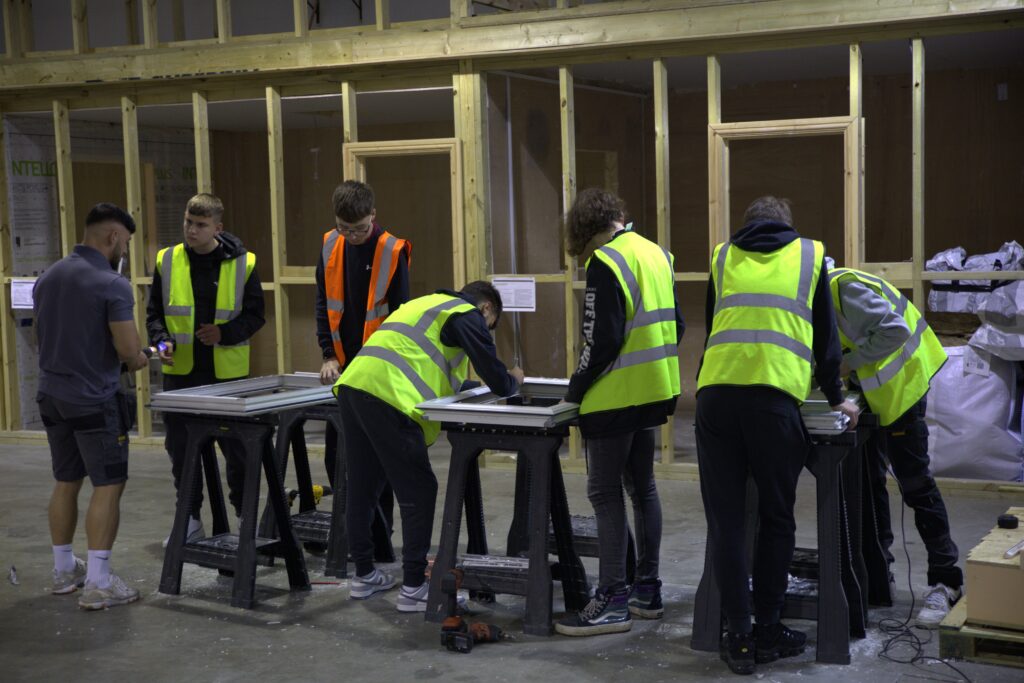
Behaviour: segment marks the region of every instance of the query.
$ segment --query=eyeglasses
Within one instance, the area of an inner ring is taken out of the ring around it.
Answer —
[[[350,228],[340,227],[342,226],[336,226],[336,230],[343,235],[356,236],[364,235],[372,230],[374,224],[370,223],[364,226],[358,226]]]

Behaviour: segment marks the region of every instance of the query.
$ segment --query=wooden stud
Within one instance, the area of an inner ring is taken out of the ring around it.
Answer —
[[[159,42],[157,0],[141,0],[142,4],[142,18],[144,46],[149,49],[157,47]]]
[[[849,133],[844,135],[845,159],[844,163],[847,168],[847,185],[845,189],[845,208],[847,216],[844,227],[845,265],[859,269],[865,258],[865,238],[863,222],[864,213],[864,153],[865,149],[863,111],[862,56],[860,45],[855,43],[849,46],[849,76],[850,116],[856,119],[856,125],[851,125]]]
[[[210,138],[208,116],[208,103],[205,93],[196,91],[192,92],[194,140],[196,167],[197,193],[213,193],[211,160],[210,151]]]
[[[140,42],[138,22],[138,4],[137,0],[124,0],[126,36],[128,45],[138,45]]]
[[[925,151],[925,56],[923,40],[919,38],[912,41],[913,62],[912,71],[913,91],[912,122],[912,260],[914,267],[913,292],[913,302],[920,310],[924,310],[925,303],[922,273],[925,266],[924,241],[925,219],[924,211],[925,173],[924,159]]]
[[[655,144],[655,164],[657,241],[664,249],[671,250],[671,197],[669,141],[669,104],[668,69],[663,59],[655,59],[653,63],[653,81],[654,99],[653,103]],[[660,429],[661,439],[661,462],[668,464],[674,460],[674,418],[670,416],[668,420]]]
[[[343,130],[343,144],[347,144],[358,140],[357,94],[356,89],[353,83],[345,80],[342,84],[342,108]]]
[[[451,0],[450,5],[450,21],[452,26],[456,26],[463,20],[468,17],[472,16],[472,4],[471,0]]]
[[[707,59],[708,133],[709,211],[709,260],[715,246],[729,237],[728,176],[728,149],[726,141],[716,132],[715,125],[721,125],[722,116],[721,99],[721,68],[717,56],[711,54]]]
[[[28,49],[23,43],[20,27],[20,12],[22,4],[19,0],[3,0],[3,13],[5,40],[5,57],[9,59],[20,59]]]
[[[859,44],[855,43],[849,46],[849,88],[850,108],[849,115],[853,117],[862,117],[862,52]]]
[[[32,0],[17,0],[19,7],[17,14],[17,22],[20,45],[25,53],[31,52],[35,50],[34,39],[34,28]]]
[[[231,0],[216,0],[217,36],[218,43],[226,43],[231,40],[232,36]]]
[[[562,172],[562,208],[563,214],[568,212],[576,197],[576,158],[574,88],[574,78],[570,67],[559,66],[559,96]],[[569,376],[574,372],[579,352],[578,314],[573,285],[577,268],[577,259],[564,252],[565,280],[564,296],[565,302],[565,325],[566,371]],[[578,429],[572,429],[570,433],[569,446],[569,460],[580,460],[582,451],[580,435]]]
[[[285,192],[283,136],[283,122],[280,91],[275,87],[266,87],[266,102],[270,176],[271,240],[273,255],[273,270],[274,282],[278,283],[287,260]],[[278,373],[285,374],[292,372],[292,364],[290,348],[291,329],[289,319],[288,293],[286,287],[280,286],[275,290],[275,324]]]
[[[59,100],[52,103],[56,157],[61,245],[61,252],[63,256],[69,255],[77,242],[76,213],[74,201],[74,187],[72,167],[69,111],[66,101]]]
[[[172,0],[172,35],[174,41],[182,41],[186,40],[186,24],[183,0]]]
[[[489,156],[486,141],[487,137],[486,108],[483,78],[470,62],[463,62],[460,66],[460,74],[453,76],[456,130],[456,136],[460,141],[462,153],[463,187],[459,190],[463,200],[463,212],[465,223],[465,269],[467,281],[483,278],[489,270],[487,261],[489,236],[488,185]],[[456,283],[457,287],[465,283]]]
[[[20,429],[20,404],[14,320],[10,304],[8,278],[13,274],[12,251],[12,226],[8,193],[7,163],[0,163],[0,429],[9,431]],[[2,117],[0,115],[0,160],[7,160],[7,140]]]
[[[134,279],[146,276],[145,260],[146,246],[143,207],[143,197],[137,105],[132,97],[123,97],[121,105],[123,142],[127,205],[126,209],[135,221],[137,228],[135,236],[130,242],[130,273],[133,283],[135,321],[141,337],[145,339],[146,304],[145,299],[146,288],[138,284]],[[148,367],[136,372],[137,420],[139,435],[147,438],[151,432],[151,412],[145,408],[149,401],[150,389]]]
[[[390,0],[375,0],[376,26],[378,30],[385,30],[391,28],[390,4]]]
[[[76,54],[82,54],[90,51],[88,24],[87,4],[87,0],[71,0],[72,26],[73,49]]]
[[[293,0],[294,34],[296,37],[303,38],[308,37],[309,33],[308,12],[308,0]]]

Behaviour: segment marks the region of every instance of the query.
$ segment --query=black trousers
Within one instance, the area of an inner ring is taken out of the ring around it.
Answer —
[[[894,540],[891,524],[890,501],[886,487],[887,463],[890,464],[901,489],[904,503],[913,510],[916,528],[927,550],[928,558],[928,585],[942,583],[952,588],[959,588],[963,583],[963,572],[958,566],[958,549],[951,537],[948,515],[942,496],[930,471],[930,459],[928,453],[928,428],[925,421],[926,401],[924,397],[893,423],[879,430],[867,444],[866,455],[880,542],[890,565],[895,561],[890,549]]]
[[[231,439],[217,439],[216,443],[225,457],[226,464],[225,471],[228,487],[228,498],[235,511],[236,516],[240,516],[244,491],[245,473],[245,452],[240,443]],[[172,413],[163,413],[165,429],[165,447],[171,460],[173,481],[179,497],[181,496],[180,483],[186,454],[187,444],[186,417],[180,414]],[[203,500],[202,485],[200,484],[190,515],[198,520]],[[208,444],[206,449],[212,449],[214,445]]]
[[[595,511],[599,544],[599,589],[608,592],[626,587],[626,563],[628,538],[626,514],[622,491],[624,486],[633,503],[638,555],[636,582],[656,580],[659,574],[659,558],[662,529],[662,513],[654,476],[654,429],[645,429],[614,436],[587,439],[588,486],[587,493]]]
[[[764,387],[711,386],[703,389],[697,394],[696,437],[701,489],[707,521],[709,546],[714,558],[714,571],[721,591],[723,611],[730,631],[747,633],[752,629],[748,580],[750,575],[745,530],[746,486],[748,475],[752,476],[758,492],[759,528],[752,573],[754,613],[758,623],[769,624],[780,620],[795,542],[795,521],[793,512],[797,480],[806,460],[810,444],[795,400],[780,391]]]
[[[357,576],[372,572],[374,548],[371,527],[378,501],[386,485],[390,483],[397,497],[402,524],[403,545],[402,550],[403,583],[410,588],[423,585],[427,563],[426,557],[430,547],[438,485],[430,464],[422,428],[414,421],[386,403],[364,392],[343,385],[338,392],[338,401],[342,417],[344,448],[348,457],[347,508],[346,517],[350,553],[355,563]]]
[[[335,471],[337,456],[337,432],[331,422],[327,422],[325,429],[325,466],[329,484],[333,490],[337,490],[335,479]],[[379,497],[379,505],[386,524],[385,532],[389,537],[393,529],[394,509],[394,495],[392,487],[388,483]]]

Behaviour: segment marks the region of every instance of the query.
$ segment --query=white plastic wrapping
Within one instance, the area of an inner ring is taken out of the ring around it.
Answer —
[[[970,345],[1008,361],[1024,361],[1024,281],[1016,281],[991,292],[977,308],[976,312],[983,324],[970,339]]]

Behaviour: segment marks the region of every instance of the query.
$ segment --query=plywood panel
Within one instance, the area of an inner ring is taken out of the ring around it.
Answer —
[[[72,162],[72,169],[74,180],[74,203],[77,208],[76,222],[81,226],[75,241],[80,241],[86,214],[96,204],[102,202],[111,202],[123,208],[127,206],[125,168],[123,163],[86,162]]]

